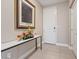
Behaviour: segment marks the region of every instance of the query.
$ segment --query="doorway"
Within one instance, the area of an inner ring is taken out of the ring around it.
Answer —
[[[47,7],[43,9],[43,35],[44,43],[48,43],[55,44],[57,40],[57,8],[55,7]]]

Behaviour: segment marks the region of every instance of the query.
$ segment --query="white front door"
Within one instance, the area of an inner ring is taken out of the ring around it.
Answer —
[[[45,43],[50,43],[55,44],[57,40],[57,11],[56,7],[47,7],[43,9],[43,38]]]

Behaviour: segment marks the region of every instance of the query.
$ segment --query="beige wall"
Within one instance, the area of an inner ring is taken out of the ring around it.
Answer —
[[[77,56],[77,8],[76,3],[77,5],[77,0],[76,0],[72,6],[71,11],[71,45],[76,56]]]
[[[57,42],[60,43],[65,44],[69,44],[69,39],[70,41],[69,37],[70,39],[69,35],[70,37],[69,32],[70,32],[69,29],[69,13],[68,2],[63,3],[59,4],[57,6],[57,28],[58,26],[57,30],[58,28],[57,33],[58,38]]]
[[[2,9],[1,14],[1,18],[2,16],[1,23],[1,32],[2,38],[1,39],[2,43],[6,43],[11,41],[16,40],[16,36],[17,34],[21,34],[24,30],[21,30],[15,29],[14,22],[14,0],[2,0],[1,3],[2,3],[1,6],[1,11]],[[8,52],[11,56],[11,58],[9,59],[17,59],[27,52],[29,52],[29,50],[31,50],[34,46],[34,41],[31,41],[31,42],[23,44],[14,48],[8,50],[4,52],[2,52],[2,59],[8,59],[7,56]],[[37,0],[30,0],[36,7],[36,15],[35,19],[36,17],[35,24],[36,25],[35,28],[34,33],[42,35],[42,7],[35,1]]]
[[[8,42],[14,40],[16,40],[16,36],[17,34],[21,34],[24,30],[21,30],[15,29],[14,20],[14,0],[5,0],[7,1],[3,0],[2,0],[1,4],[2,3],[1,7],[2,5],[1,10],[2,8],[2,14],[1,12],[2,16],[1,25],[1,30],[2,34],[1,32],[2,36],[2,40],[1,40],[3,43]],[[36,7],[36,14],[35,19],[36,17],[35,24],[36,25],[35,28],[34,33],[41,34],[42,36],[42,7],[34,0],[30,0]]]

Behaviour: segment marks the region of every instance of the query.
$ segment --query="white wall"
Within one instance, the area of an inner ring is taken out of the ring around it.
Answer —
[[[44,9],[49,9],[49,7],[52,8],[52,7],[56,7],[57,11],[57,29],[56,27],[57,31],[57,43],[63,44],[67,44],[68,46],[70,39],[69,35],[70,36],[69,32],[70,34],[69,27],[69,13],[68,2],[64,2],[62,3],[61,3],[47,7],[43,8]],[[47,13],[49,13],[48,11]],[[49,16],[49,14],[47,15]],[[44,11],[44,10],[43,9],[43,11]],[[53,18],[53,15],[52,16]],[[47,17],[46,16],[46,18],[47,18]],[[50,17],[48,17],[48,18],[49,18]],[[49,19],[48,20],[49,22]],[[53,23],[53,22],[52,21],[52,23]],[[50,35],[50,34],[49,33],[49,35]]]
[[[57,21],[58,27],[57,25],[58,29],[57,27],[58,31],[57,33],[58,35],[58,41],[56,42],[64,44],[69,44],[69,13],[68,2],[64,3],[62,3],[57,5]]]
[[[1,3],[1,18],[2,16],[1,21],[1,36],[2,34],[1,39],[2,43],[6,43],[11,41],[16,40],[16,36],[17,34],[21,34],[24,30],[21,30],[15,29],[15,25],[14,20],[15,22],[14,17],[14,0],[2,0]],[[26,43],[16,47],[8,50],[4,52],[2,52],[2,59],[8,59],[7,56],[8,53],[11,53],[11,57],[12,55],[11,59],[17,59],[23,55],[24,54],[30,51],[28,50],[32,50],[30,49],[34,48],[35,43],[34,45],[34,42],[36,41],[31,41],[33,42]],[[42,7],[35,1],[37,0],[30,0],[30,2],[32,2],[36,7],[36,14],[35,19],[36,17],[35,24],[36,25],[35,28],[34,33],[42,35]]]

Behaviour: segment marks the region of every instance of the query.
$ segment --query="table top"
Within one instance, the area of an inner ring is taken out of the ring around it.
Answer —
[[[21,41],[15,40],[10,42],[4,43],[1,44],[1,51],[3,51],[9,49],[18,45],[20,45],[27,42],[36,38],[38,38],[42,36],[40,35],[36,35],[32,38],[31,38],[24,40],[19,40]]]

